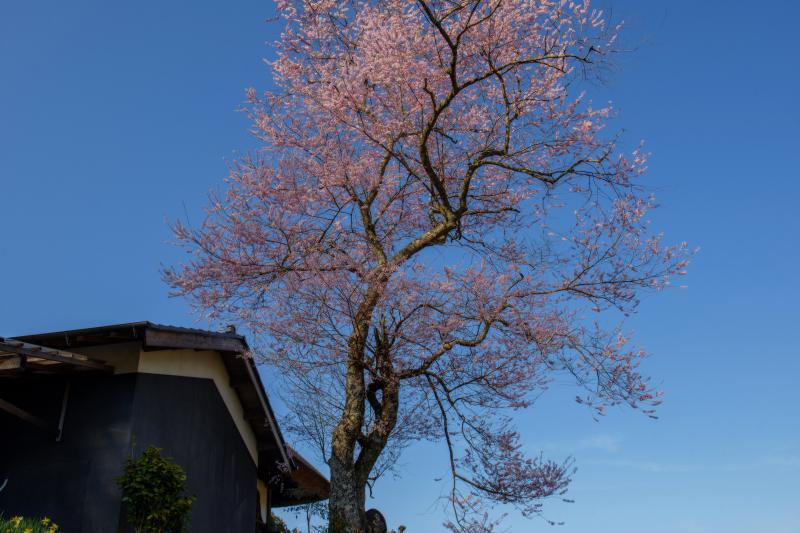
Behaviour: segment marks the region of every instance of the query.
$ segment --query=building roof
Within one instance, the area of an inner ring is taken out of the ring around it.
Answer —
[[[80,346],[103,345],[115,342],[125,342],[144,339],[148,332],[162,332],[197,336],[195,344],[203,344],[202,339],[217,339],[208,343],[216,347],[222,345],[234,348],[242,348],[249,349],[245,337],[232,331],[218,332],[201,329],[159,324],[148,321],[134,322],[42,333],[32,334],[14,337],[18,339],[34,342],[42,342],[54,347],[59,346],[64,348]],[[202,347],[195,349],[206,349]]]
[[[280,430],[263,384],[249,350],[245,337],[233,331],[217,332],[142,321],[96,327],[26,335],[8,339],[0,339],[0,362],[4,353],[19,355],[20,350],[25,350],[42,361],[42,365],[67,364],[82,366],[100,365],[94,370],[111,370],[104,362],[67,351],[86,347],[128,342],[140,342],[143,350],[184,349],[219,351],[230,378],[230,384],[235,390],[244,409],[246,419],[256,435],[259,458],[259,474],[264,480],[276,476],[275,457],[291,468],[288,483],[290,489],[275,495],[273,506],[295,505],[327,498],[329,490],[328,480],[306,460],[287,445]]]

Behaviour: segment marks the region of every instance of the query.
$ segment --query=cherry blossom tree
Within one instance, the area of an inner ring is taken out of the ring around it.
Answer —
[[[174,231],[192,255],[184,265],[165,271],[170,286],[213,317],[239,320],[260,336],[259,355],[286,378],[307,416],[297,424],[325,449],[331,477],[330,531],[363,533],[366,493],[377,475],[389,469],[403,446],[420,438],[442,442],[448,456],[450,521],[445,526],[454,531],[493,531],[499,522],[488,510],[499,503],[536,517],[547,497],[563,495],[572,474],[572,463],[525,457],[509,414],[526,406],[555,376],[568,375],[578,386],[577,400],[600,412],[609,405],[624,404],[650,412],[659,399],[637,367],[644,354],[612,323],[615,312],[632,313],[642,291],[661,289],[687,266],[685,245],[667,246],[649,227],[647,215],[655,200],[637,183],[646,161],[640,149],[624,154],[616,136],[603,131],[613,111],[608,106],[596,107],[577,90],[610,55],[616,32],[585,0],[278,0],[285,25],[272,66],[274,90],[248,90],[248,108],[261,149],[232,166],[224,194],[213,197],[207,218],[200,228],[177,223]]]

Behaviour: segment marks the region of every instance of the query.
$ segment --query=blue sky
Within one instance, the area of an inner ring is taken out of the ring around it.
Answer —
[[[533,409],[518,418],[527,446],[555,458],[574,455],[579,469],[570,492],[575,504],[551,503],[546,516],[567,522],[553,531],[611,533],[671,532],[790,533],[800,532],[800,424],[797,271],[800,260],[799,173],[795,159],[800,151],[800,67],[795,36],[800,3],[775,1],[754,2],[604,1],[628,24],[622,43],[636,51],[622,55],[607,84],[595,88],[594,100],[613,99],[630,140],[644,138],[653,154],[646,182],[657,191],[663,207],[653,218],[669,237],[703,247],[685,280],[689,287],[646,298],[638,315],[626,323],[653,355],[645,367],[667,394],[657,422],[630,411],[613,411],[596,423],[589,412],[572,403],[573,389],[558,381]],[[158,266],[180,260],[180,252],[169,244],[167,221],[186,215],[199,222],[207,190],[219,186],[229,160],[254,145],[239,107],[245,86],[265,87],[271,82],[263,62],[278,26],[264,22],[273,13],[270,1],[135,2],[29,0],[2,4],[0,16],[0,336],[147,319],[164,323],[204,326],[189,315],[185,302],[168,297]],[[421,445],[403,456],[403,478],[379,483],[373,505],[383,510],[393,526],[404,522],[410,533],[441,531],[442,514],[435,499],[447,489],[434,479],[445,473],[443,450]],[[509,520],[515,532],[551,530],[543,521]]]

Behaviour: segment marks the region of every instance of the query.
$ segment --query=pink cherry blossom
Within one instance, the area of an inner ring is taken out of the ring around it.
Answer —
[[[212,197],[207,219],[199,228],[177,223],[174,232],[190,253],[185,265],[165,271],[171,286],[213,317],[239,320],[259,335],[258,355],[281,371],[294,394],[297,427],[322,447],[331,470],[331,531],[363,531],[365,490],[392,465],[402,447],[418,439],[437,439],[449,449],[451,530],[492,532],[499,522],[489,512],[496,502],[516,507],[526,516],[540,515],[544,498],[563,495],[572,473],[571,463],[524,457],[508,413],[523,408],[556,376],[569,376],[581,390],[577,398],[599,414],[609,405],[626,404],[651,414],[660,397],[637,368],[645,354],[613,322],[613,311],[633,313],[643,291],[660,289],[687,267],[686,245],[668,246],[650,227],[648,213],[656,204],[638,182],[647,160],[641,148],[623,155],[613,134],[604,131],[614,110],[595,106],[575,88],[609,58],[615,32],[586,1],[510,0],[278,1],[285,24],[272,68],[276,89],[266,92],[246,91],[253,134],[264,142],[261,149],[232,166],[222,197]]]

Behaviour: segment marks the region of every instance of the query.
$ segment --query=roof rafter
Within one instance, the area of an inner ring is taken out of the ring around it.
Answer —
[[[28,362],[37,362],[33,360],[41,360],[67,364],[105,372],[113,372],[113,367],[101,361],[95,360],[80,354],[45,347],[13,339],[9,339],[0,337],[0,361],[6,368],[24,368]]]

